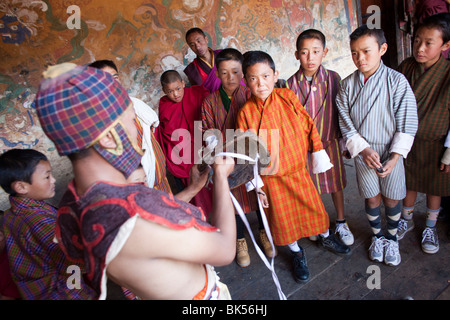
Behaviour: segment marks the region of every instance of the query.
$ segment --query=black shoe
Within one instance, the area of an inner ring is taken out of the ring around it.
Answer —
[[[350,253],[350,249],[347,245],[343,244],[340,240],[336,238],[333,232],[330,232],[329,236],[325,238],[320,235],[319,236],[319,241],[323,247],[335,253],[342,254],[346,254]]]
[[[307,264],[305,253],[302,247],[300,252],[291,252],[293,256],[294,276],[295,281],[298,282],[305,282],[308,280],[309,276],[309,270]]]

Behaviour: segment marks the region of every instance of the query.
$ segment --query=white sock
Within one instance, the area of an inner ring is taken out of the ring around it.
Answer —
[[[329,235],[329,229],[326,230],[326,231],[320,234],[323,238],[327,238]]]
[[[294,252],[300,252],[300,247],[298,245],[297,241],[294,241],[294,242],[288,245],[289,249]]]

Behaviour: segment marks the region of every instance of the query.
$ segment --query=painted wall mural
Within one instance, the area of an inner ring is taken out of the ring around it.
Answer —
[[[355,70],[350,56],[348,40],[349,32],[356,28],[355,0],[154,0],[47,0],[43,1],[27,0],[1,0],[0,8],[0,152],[13,148],[34,148],[47,154],[54,167],[62,168],[57,171],[66,183],[71,174],[69,161],[58,156],[53,145],[42,132],[33,106],[33,102],[43,71],[50,65],[68,61],[80,64],[86,64],[98,59],[111,59],[118,65],[122,82],[130,94],[140,98],[156,109],[162,93],[159,78],[162,72],[169,69],[176,69],[182,74],[183,69],[195,56],[185,43],[184,34],[189,28],[196,26],[202,28],[209,37],[209,45],[213,48],[235,47],[242,52],[250,50],[264,50],[273,56],[281,78],[286,79],[296,71],[299,65],[294,56],[296,39],[299,33],[308,28],[318,28],[326,34],[329,52],[324,63],[327,67],[336,71],[343,77]],[[5,195],[0,193],[0,210],[8,206],[4,204]],[[79,28],[69,28],[74,25],[78,18]]]

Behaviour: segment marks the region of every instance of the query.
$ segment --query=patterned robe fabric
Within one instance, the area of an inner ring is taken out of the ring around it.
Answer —
[[[422,193],[440,196],[450,196],[450,175],[443,173],[439,170],[441,159],[445,150],[444,144],[449,131],[450,111],[450,62],[441,57],[430,69],[426,70],[412,57],[403,61],[399,67],[399,71],[404,74],[410,83],[416,97],[418,110],[419,124],[418,130],[416,134],[413,146],[408,157],[405,161],[406,179],[407,189],[417,191]]]
[[[212,65],[199,58],[195,58],[184,70],[184,72],[188,78],[191,86],[197,85],[201,85],[205,88],[211,93],[220,88],[221,82],[216,75],[215,59],[217,55],[221,50],[212,50],[210,47],[209,49],[213,56]]]
[[[104,182],[96,182],[81,198],[77,195],[72,181],[63,197],[57,214],[56,227],[56,236],[61,247],[66,255],[72,260],[85,266],[87,279],[96,293],[97,298],[104,299],[106,294],[106,257],[111,249],[113,243],[120,233],[122,242],[127,240],[131,231],[129,227],[127,232],[120,228],[131,219],[138,217],[145,219],[175,230],[182,230],[193,227],[203,231],[214,232],[218,230],[206,222],[206,218],[201,209],[177,199],[172,195],[156,189],[149,188],[141,184],[120,185]]]
[[[11,208],[5,212],[4,221],[4,231],[6,239],[6,245],[12,277],[17,286],[23,299],[28,300],[89,300],[95,298],[95,292],[80,278],[81,289],[69,288],[67,284],[70,274],[66,271],[73,263],[67,259],[60,247],[53,240],[55,233],[55,224],[57,216],[57,209],[44,201],[39,201],[28,198],[9,196]],[[79,265],[81,272],[85,269]]]
[[[313,78],[311,85],[303,73],[303,69],[299,70],[291,77],[286,81],[286,86],[295,92],[301,103],[305,108],[313,120],[319,133],[324,148],[330,158],[333,167],[325,172],[317,174],[312,173],[312,156],[308,152],[308,168],[312,179],[319,193],[320,194],[329,193],[333,193],[344,189],[346,185],[346,174],[342,156],[342,147],[341,149],[342,137],[338,121],[338,112],[335,100],[338,90],[338,85],[341,79],[337,73],[320,66]]]
[[[219,90],[217,90],[206,98],[203,103],[202,110],[202,127],[203,135],[207,129],[217,129],[221,131],[223,142],[226,140],[226,133],[227,129],[236,129],[236,120],[237,114],[240,109],[245,103],[251,94],[246,88],[247,87],[241,85],[233,94],[230,107],[228,113],[221,98]],[[245,185],[244,185],[232,190],[233,194],[245,213],[248,213],[257,210],[257,200],[255,191],[247,192]]]
[[[204,98],[210,93],[203,86],[193,86],[184,90],[184,95],[182,101],[177,103],[172,102],[167,96],[161,97],[159,105],[159,119],[160,123],[155,132],[156,137],[166,158],[167,169],[176,177],[182,180],[184,187],[188,186],[191,167],[198,161],[198,151],[194,139],[196,130],[201,133],[200,128],[195,127],[196,125],[200,126],[201,118],[201,108]],[[212,211],[212,191],[204,187],[190,202],[201,207],[207,215]],[[176,138],[176,132],[180,132],[180,138]]]
[[[164,192],[170,193],[172,192],[167,178],[166,171],[166,160],[163,152],[153,132],[150,131],[152,150],[154,154],[155,158],[155,178],[153,187],[159,190],[166,191]],[[138,134],[138,144],[141,149],[142,147],[142,141],[143,129],[141,124],[138,118],[136,116],[136,123]]]
[[[315,152],[323,149],[319,134],[312,120],[297,98],[294,92],[288,89],[276,88],[265,101],[252,96],[238,113],[237,122],[237,127],[243,131],[252,130],[257,133],[266,144],[271,154],[271,164],[261,176],[270,206],[266,212],[275,245],[287,245],[301,238],[319,234],[327,230],[329,226],[328,215],[306,167],[307,163],[307,152]]]
[[[357,70],[341,81],[339,91],[336,98],[336,102],[339,112],[339,122],[342,135],[346,141],[359,134],[380,156],[381,164],[389,159],[391,152],[396,145],[394,141],[395,135],[403,134],[413,139],[417,129],[417,109],[414,94],[406,78],[400,73],[384,65],[382,61],[376,72],[365,81],[363,74]],[[383,179],[378,177],[375,170],[367,166],[362,160],[362,156],[359,154],[354,156],[357,181],[360,194],[366,199],[371,198],[381,193],[389,199],[400,200],[406,196],[406,190],[403,160],[399,159],[391,173]]]

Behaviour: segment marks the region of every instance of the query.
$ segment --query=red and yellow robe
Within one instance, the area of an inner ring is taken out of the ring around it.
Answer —
[[[301,238],[319,234],[329,229],[329,221],[327,213],[307,169],[307,153],[319,151],[323,149],[320,137],[314,123],[299,101],[294,92],[289,89],[274,89],[270,96],[264,101],[252,96],[238,113],[237,122],[237,128],[245,131],[250,129],[255,131],[266,143],[271,155],[271,164],[261,176],[264,183],[264,189],[268,195],[269,207],[266,212],[275,245],[287,245]],[[278,143],[275,139],[278,132]]]

